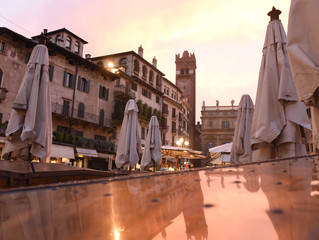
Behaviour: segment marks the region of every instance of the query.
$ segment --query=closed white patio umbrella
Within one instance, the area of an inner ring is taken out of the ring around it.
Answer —
[[[249,95],[246,94],[242,96],[238,106],[238,113],[233,141],[231,149],[230,162],[233,163],[250,162],[252,154],[250,143],[251,126],[252,122],[254,107],[253,103]]]
[[[141,142],[138,125],[138,108],[136,103],[134,99],[132,99],[127,102],[124,112],[124,116],[121,128],[118,144],[115,162],[118,169],[125,164],[129,164],[130,167],[135,167],[138,162],[139,158],[138,151],[141,151]]]
[[[251,133],[251,145],[253,152],[253,161],[258,161],[266,159],[300,156],[306,154],[306,148],[303,140],[305,129],[311,130],[311,125],[307,115],[305,105],[299,101],[298,95],[293,80],[286,48],[286,37],[285,32],[279,17],[280,11],[274,8],[268,15],[272,18],[268,25],[263,50],[263,54],[258,83]]]
[[[23,78],[17,95],[13,105],[11,114],[6,132],[7,140],[4,148],[3,155],[12,152],[12,156],[24,159],[28,159],[29,152],[43,161],[49,156],[51,150],[52,140],[52,119],[48,71],[49,67],[49,59],[48,50],[45,44],[45,40],[40,38],[43,44],[39,44],[35,46],[31,54],[30,59],[27,65],[27,69]]]
[[[161,148],[161,140],[159,126],[158,120],[156,116],[152,116],[150,121],[149,124],[149,128],[145,146],[141,162],[141,169],[143,169],[148,166],[160,166],[162,161]]]
[[[304,102],[307,105],[311,107],[311,112],[313,143],[319,150],[319,44],[319,32],[317,26],[319,19],[318,8],[319,10],[319,1],[315,0],[292,0],[291,3],[289,15],[287,41],[287,48],[294,80],[299,94],[300,100]]]

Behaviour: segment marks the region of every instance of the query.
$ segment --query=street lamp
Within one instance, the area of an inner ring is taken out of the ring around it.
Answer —
[[[188,147],[189,143],[188,141],[184,140],[184,139],[182,136],[180,139],[176,141],[176,143],[178,146],[185,147],[183,146]]]

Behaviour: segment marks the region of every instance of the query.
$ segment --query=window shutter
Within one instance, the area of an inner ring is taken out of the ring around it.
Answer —
[[[103,97],[102,96],[102,87],[103,86],[99,85],[99,98]]]
[[[64,71],[63,84],[63,86],[66,86],[67,73],[68,72]]]
[[[72,74],[70,87],[73,89],[75,89],[76,80],[75,79],[75,75]]]
[[[49,80],[52,81],[53,79],[54,66],[53,65],[49,65]]]
[[[78,80],[77,89],[80,90],[81,90],[81,81],[82,83],[81,79],[82,80],[80,75],[78,76]]]
[[[110,89],[106,89],[105,101],[106,99],[108,102],[109,90]]]
[[[88,94],[90,90],[90,80],[87,80],[87,86],[85,90]]]

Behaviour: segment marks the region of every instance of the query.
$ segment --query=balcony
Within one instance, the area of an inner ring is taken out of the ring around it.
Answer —
[[[165,132],[169,131],[169,126],[165,125],[162,125],[163,131]]]
[[[94,149],[98,151],[99,152],[110,153],[114,153],[115,149],[115,144],[113,143],[100,140],[86,138],[66,133],[58,132],[59,131],[54,131],[53,136],[53,143],[62,143],[75,146],[77,147],[81,147],[90,149]]]
[[[96,126],[106,127],[107,128],[111,128],[112,124],[111,119],[105,118],[101,118],[100,116],[89,113],[85,111],[80,111],[74,107],[73,111],[73,115],[71,117],[71,107],[65,107],[64,108],[62,104],[55,103],[51,103],[52,113],[62,117],[68,118],[70,120],[75,124],[80,122],[88,124],[92,124]]]
[[[117,98],[130,100],[128,99],[135,99],[136,97],[134,92],[129,88],[124,86],[125,85],[119,84],[115,86],[114,91],[114,97]]]
[[[169,110],[164,108],[163,107],[162,112],[163,116],[167,117],[169,114]]]

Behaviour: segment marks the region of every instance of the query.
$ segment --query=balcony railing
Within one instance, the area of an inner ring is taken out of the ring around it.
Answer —
[[[101,118],[100,116],[86,112],[87,111],[82,111],[75,108],[73,110],[73,116],[71,116],[71,107],[67,108],[60,104],[56,103],[51,103],[52,113],[54,113],[68,117],[70,117],[81,120],[87,122],[106,127],[111,127],[111,119],[105,118]]]
[[[136,97],[135,93],[133,91],[132,92],[130,88],[123,86],[125,85],[119,84],[117,85],[116,85],[114,89],[115,95],[118,94],[124,94],[130,98],[131,98],[135,99]]]
[[[69,144],[74,146],[92,149],[98,150],[96,151],[100,152],[114,152],[115,148],[115,144],[110,142],[99,140],[86,138],[66,133],[59,132],[55,131],[54,133],[53,131],[53,143],[60,143]]]
[[[167,125],[162,125],[163,131],[168,131],[169,130],[169,126]]]

